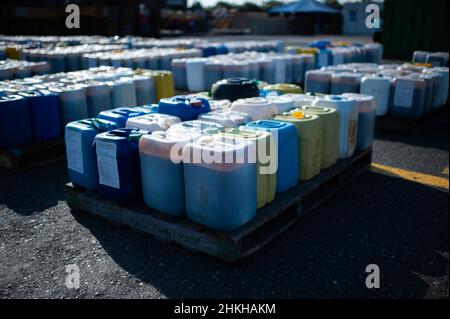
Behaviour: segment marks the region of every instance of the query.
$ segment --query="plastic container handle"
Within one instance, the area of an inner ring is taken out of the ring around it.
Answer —
[[[115,110],[111,112],[113,112],[113,113],[126,116],[135,115],[139,115],[139,113],[135,111],[131,110]]]
[[[122,129],[113,130],[107,133],[110,135],[121,137],[125,137],[128,138],[133,131],[139,131],[139,129],[137,128],[120,128]]]
[[[267,128],[278,128],[286,125],[284,124],[286,123],[270,122],[272,121],[259,120],[261,121],[256,121],[254,126],[261,126]]]

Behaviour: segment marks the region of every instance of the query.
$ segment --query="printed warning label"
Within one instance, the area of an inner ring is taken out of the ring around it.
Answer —
[[[66,144],[67,154],[68,168],[82,174],[84,173],[83,157],[82,144],[82,137],[81,132],[76,131],[68,129],[66,132],[65,140]]]
[[[99,177],[99,183],[102,185],[108,186],[119,189],[120,187],[120,182],[117,161],[117,149],[116,144],[103,141],[96,141],[96,148],[97,158]]]

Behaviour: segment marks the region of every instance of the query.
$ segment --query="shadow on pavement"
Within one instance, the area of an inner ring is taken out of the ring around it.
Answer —
[[[375,138],[378,140],[402,143],[415,146],[419,146],[427,148],[433,148],[446,151],[449,151],[449,140],[448,136],[449,126],[449,108],[448,107],[428,115],[421,119],[413,121],[411,120],[388,118],[377,118],[377,129],[375,133]]]
[[[112,226],[103,221],[81,213],[72,212],[78,222],[88,228],[115,262],[121,267],[144,282],[151,284],[169,298],[292,298],[402,298],[423,297],[427,292],[428,284],[421,276],[441,277],[447,275],[448,259],[440,253],[448,251],[448,192],[399,179],[370,172],[365,172],[319,208],[294,225],[282,235],[253,255],[236,264],[230,265],[206,256],[189,253],[177,246],[161,243],[150,237],[143,237],[123,228]],[[381,289],[370,290],[365,287],[366,265],[376,263],[381,269]]]
[[[4,205],[18,214],[25,215],[30,215],[36,212],[40,212],[57,204],[58,201],[65,200],[65,190],[64,186],[68,179],[66,171],[66,162],[62,160],[47,165],[27,170],[19,171],[0,171],[0,204]]]

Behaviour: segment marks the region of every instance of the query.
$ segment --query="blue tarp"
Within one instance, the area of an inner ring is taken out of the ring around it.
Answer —
[[[297,1],[289,4],[274,8],[268,11],[271,14],[280,14],[289,13],[293,14],[298,13],[316,13],[335,14],[339,14],[340,10],[333,8],[322,3],[316,0],[300,0],[302,1]]]

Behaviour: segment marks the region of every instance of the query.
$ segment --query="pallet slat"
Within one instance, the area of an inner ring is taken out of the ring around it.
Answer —
[[[300,218],[314,209],[335,193],[353,178],[370,166],[372,157],[372,149],[367,149],[348,159],[342,160],[332,167],[322,171],[320,175],[309,181],[301,183],[284,194],[278,194],[273,202],[260,209],[253,220],[234,231],[225,233],[209,229],[205,227],[191,222],[184,218],[174,218],[155,211],[147,207],[142,203],[130,205],[120,205],[102,199],[97,193],[78,189],[70,183],[66,185],[67,195],[67,203],[72,209],[104,218],[112,223],[127,226],[133,229],[153,236],[164,241],[174,242],[190,250],[205,253],[219,258],[229,262],[234,262],[257,251],[287,229]]]

